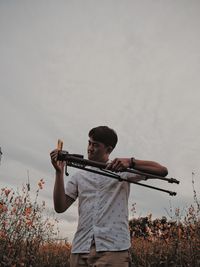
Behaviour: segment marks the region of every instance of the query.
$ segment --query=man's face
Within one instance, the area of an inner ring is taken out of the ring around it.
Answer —
[[[94,141],[91,137],[88,142],[88,147],[87,151],[88,153],[88,159],[91,160],[101,162],[106,162],[110,153],[110,147],[105,146],[103,143],[96,141]]]

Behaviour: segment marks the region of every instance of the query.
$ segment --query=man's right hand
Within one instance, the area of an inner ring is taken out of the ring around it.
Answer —
[[[56,149],[54,150],[50,153],[51,161],[51,162],[54,167],[56,171],[56,172],[60,173],[64,173],[65,161],[59,161],[57,160],[58,156],[58,151],[60,150]]]

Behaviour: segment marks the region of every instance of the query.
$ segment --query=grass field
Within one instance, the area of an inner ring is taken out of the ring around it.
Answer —
[[[0,191],[0,267],[16,267],[20,266],[31,267],[43,267],[47,266],[52,267],[57,267],[62,266],[69,267],[69,261],[71,244],[67,242],[57,240],[56,238],[58,231],[58,221],[54,218],[44,215],[45,207],[45,203],[38,204],[38,197],[39,191],[44,187],[44,181],[41,179],[38,183],[38,187],[33,202],[30,197],[30,189],[29,185],[24,186],[20,192],[15,192],[11,189],[3,188]],[[152,214],[142,218],[134,218],[129,222],[132,245],[132,255],[134,266],[141,267],[173,266],[180,267],[192,266],[193,267],[200,267],[200,206],[194,190],[194,203],[186,211],[183,218],[180,218],[179,210],[176,208],[175,216],[168,221],[166,217],[152,220]]]

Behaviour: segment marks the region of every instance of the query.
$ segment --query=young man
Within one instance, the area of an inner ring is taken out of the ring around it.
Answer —
[[[64,162],[57,162],[58,149],[50,153],[52,163],[56,171],[54,190],[54,205],[56,212],[65,212],[78,197],[79,201],[78,205],[79,215],[78,227],[73,241],[71,257],[71,267],[76,267],[80,266],[85,267],[101,267],[105,266],[122,267],[128,267],[130,262],[129,247],[130,249],[130,237],[128,223],[128,200],[130,188],[130,183],[125,181],[121,182],[115,179],[82,170],[73,175],[67,182],[66,187],[64,185]],[[162,176],[166,176],[168,172],[167,169],[156,162],[140,160],[133,158],[116,158],[112,161],[109,161],[109,156],[117,144],[118,138],[115,131],[106,126],[100,126],[94,128],[89,131],[88,152],[88,159],[94,161],[106,163],[108,169],[115,172],[119,172],[124,179],[132,177],[136,181],[140,181],[142,177],[131,173],[123,172],[127,167]]]

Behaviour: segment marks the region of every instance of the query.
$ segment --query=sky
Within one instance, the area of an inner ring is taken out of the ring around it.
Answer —
[[[196,0],[170,0],[166,1],[150,0],[104,0],[28,1],[0,0],[0,144],[3,154],[0,167],[0,189],[5,187],[17,189],[29,179],[33,192],[37,187],[37,183],[42,177],[45,181],[45,187],[40,193],[40,198],[45,201],[49,210],[53,209],[54,170],[50,162],[49,154],[56,146],[58,138],[64,141],[64,149],[72,153],[82,154],[87,158],[88,131],[93,127],[100,125],[107,125],[117,131],[119,139],[118,145],[111,155],[111,159],[118,157],[129,157],[133,156],[137,159],[154,160],[167,167],[169,172],[168,177],[174,177],[180,181],[180,185],[172,184],[156,180],[145,183],[178,192],[176,197],[171,197],[167,194],[135,185],[131,185],[131,192],[129,202],[130,218],[132,204],[136,203],[136,216],[145,216],[150,213],[155,217],[168,216],[170,208],[183,210],[194,202],[193,197],[192,176],[198,198],[200,194],[200,168],[199,164],[200,154],[200,89],[200,16],[200,2]],[[77,202],[63,214],[56,215],[60,221],[61,236],[66,237],[71,241],[76,230],[78,216]],[[69,174],[75,173],[75,169],[69,168]]]

